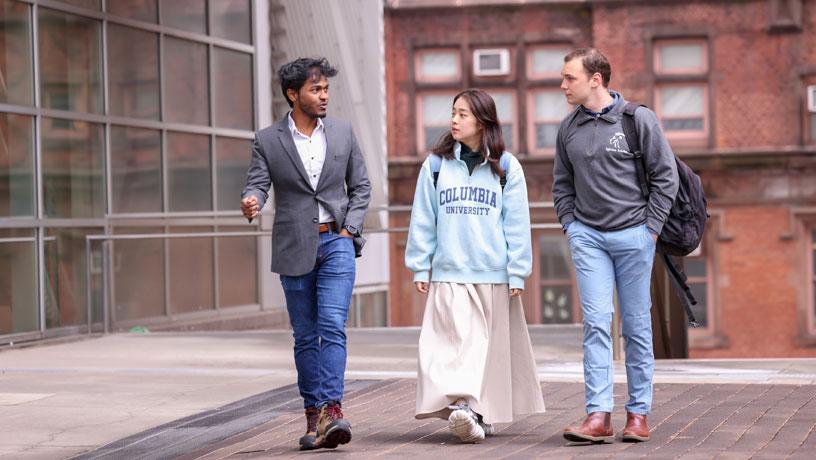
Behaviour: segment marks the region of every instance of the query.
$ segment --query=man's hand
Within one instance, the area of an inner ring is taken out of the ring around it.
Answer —
[[[523,291],[523,289],[513,288],[511,289],[510,290],[510,297],[515,297],[520,296]]]
[[[421,293],[426,294],[428,293],[428,283],[426,282],[415,282],[415,287],[417,291]]]
[[[257,198],[251,195],[242,199],[240,205],[243,216],[250,220],[254,218],[258,215],[259,209]]]
[[[340,237],[353,238],[353,236],[349,231],[344,228],[339,232]]]

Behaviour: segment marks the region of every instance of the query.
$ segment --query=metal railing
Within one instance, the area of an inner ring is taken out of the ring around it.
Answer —
[[[102,321],[105,334],[110,331],[111,315],[110,310],[110,277],[106,245],[111,242],[126,240],[162,240],[196,238],[266,237],[271,237],[271,230],[256,231],[224,232],[156,233],[132,234],[100,234],[86,235],[85,247],[86,277],[85,283],[88,335],[92,332],[93,321],[92,278],[92,247],[94,242],[102,241]],[[166,218],[170,217],[175,218],[241,217],[241,213],[233,212],[220,212],[214,213],[179,215],[170,216],[156,213],[128,215],[109,215],[105,217],[113,221]],[[371,206],[368,212],[402,213],[411,211],[412,207],[408,205],[399,205],[389,206]],[[408,227],[389,227],[386,223],[385,227],[366,230],[365,234],[398,233],[404,233],[408,232]],[[557,223],[537,223],[531,225],[531,229],[561,229],[561,225]],[[553,202],[530,202],[530,209],[553,209]]]

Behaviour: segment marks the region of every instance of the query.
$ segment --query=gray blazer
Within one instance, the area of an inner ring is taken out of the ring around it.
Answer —
[[[370,198],[370,185],[362,153],[350,124],[343,120],[327,117],[323,119],[327,146],[325,160],[316,190],[312,187],[289,130],[287,115],[274,124],[257,132],[252,147],[252,156],[245,188],[241,198],[252,195],[257,198],[260,210],[267,200],[270,183],[274,189],[275,211],[272,238],[272,255],[271,270],[282,275],[295,276],[306,274],[314,268],[319,240],[318,202],[324,207],[341,227],[349,225],[362,232],[365,214]],[[365,241],[362,237],[354,237],[355,252],[359,258]]]

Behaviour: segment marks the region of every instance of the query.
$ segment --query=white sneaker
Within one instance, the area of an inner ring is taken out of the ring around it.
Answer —
[[[467,406],[463,405],[452,411],[449,417],[449,428],[453,434],[459,438],[462,442],[469,443],[477,443],[483,441],[485,437],[485,430],[478,422],[476,414]]]

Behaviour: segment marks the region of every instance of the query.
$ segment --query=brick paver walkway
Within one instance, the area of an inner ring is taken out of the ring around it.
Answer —
[[[791,458],[816,459],[816,385],[716,384],[656,384],[654,390],[654,407],[649,419],[652,430],[652,440],[644,444],[621,443],[619,438],[625,419],[623,406],[626,389],[624,384],[615,385],[616,412],[612,416],[618,438],[614,444],[596,445],[571,444],[562,438],[561,432],[566,425],[582,419],[583,383],[543,383],[542,387],[548,409],[545,414],[528,416],[510,425],[499,425],[496,435],[477,445],[462,445],[449,435],[446,422],[439,420],[417,420],[413,418],[415,399],[415,379],[396,379],[370,382],[347,393],[343,411],[353,425],[353,442],[335,450],[297,451],[297,440],[303,433],[305,426],[299,399],[291,388],[286,400],[279,402],[271,419],[259,425],[211,444],[186,451],[182,458],[211,459],[296,458],[313,455],[328,455],[332,458],[398,457],[403,458],[444,458],[448,460],[463,458],[635,458]]]

